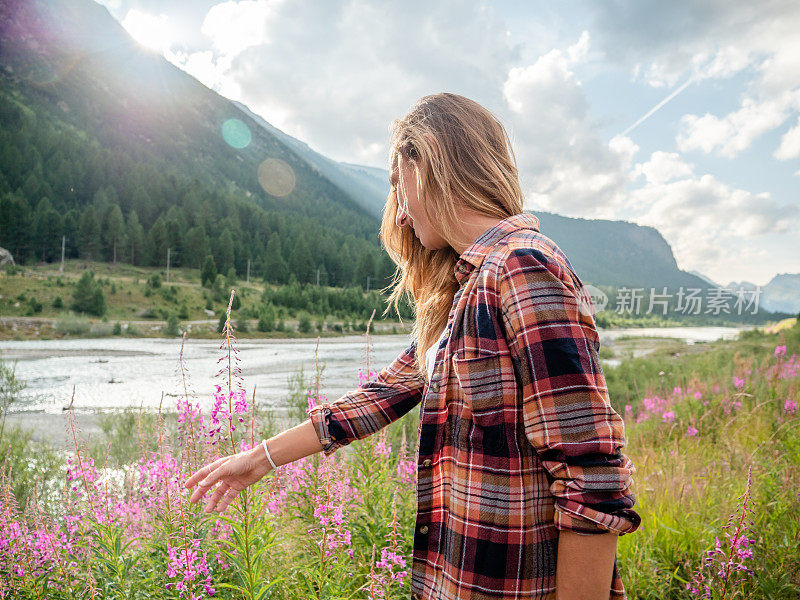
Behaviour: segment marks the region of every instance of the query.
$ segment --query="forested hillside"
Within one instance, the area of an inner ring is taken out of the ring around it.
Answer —
[[[338,285],[382,286],[394,267],[377,242],[378,220],[298,157],[289,148],[227,101],[157,55],[139,47],[102,7],[88,0],[58,0],[3,3],[0,7],[0,165],[0,245],[11,251],[18,263],[60,260],[62,235],[66,236],[66,257],[165,266],[169,247],[172,266],[200,267],[206,255],[212,254],[221,273],[233,266],[242,276],[251,260],[251,276],[263,276],[268,282],[283,283],[292,272],[300,282],[317,282]]]

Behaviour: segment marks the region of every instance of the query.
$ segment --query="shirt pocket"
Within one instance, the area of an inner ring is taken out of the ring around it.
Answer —
[[[464,407],[468,410],[468,414],[464,414],[464,420],[473,424],[467,437],[467,442],[472,449],[478,449],[490,456],[505,456],[508,451],[506,437],[506,403],[504,394],[509,384],[504,382],[502,356],[498,354],[479,354],[475,355],[453,355],[454,371],[464,397]]]

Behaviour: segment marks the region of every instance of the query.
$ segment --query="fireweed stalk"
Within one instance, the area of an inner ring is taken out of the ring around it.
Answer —
[[[84,467],[77,435],[73,411],[75,392],[74,384],[71,399],[68,407],[69,427],[72,435],[73,445],[77,458],[79,469],[79,476],[83,484],[86,495],[86,501],[88,502],[92,516],[96,519],[96,512],[92,498],[93,494],[89,491],[88,478],[90,475]],[[87,524],[82,518],[80,521],[80,536],[88,546],[88,553],[91,555],[93,543],[91,537],[87,533]],[[91,593],[91,597],[95,598],[95,589],[92,571],[88,569],[87,576],[87,583]],[[92,471],[91,476],[96,480],[96,472],[94,472],[94,463],[92,459],[88,459]],[[71,578],[67,578],[65,583],[73,594],[73,590]],[[69,469],[67,472],[69,477]]]
[[[184,358],[184,351],[187,332],[183,331],[178,362],[178,368],[184,397],[178,399],[178,408],[179,441],[184,447],[187,466],[190,472],[195,471],[204,461],[203,447],[198,443],[197,436],[203,425],[203,419],[199,404],[191,401],[197,396],[192,388],[188,371]],[[186,474],[182,470],[180,475]]]
[[[685,587],[692,595],[724,600],[730,588],[732,593],[737,593],[736,584],[745,582],[744,576],[738,574],[756,575],[746,562],[754,557],[753,545],[758,541],[750,536],[753,524],[749,515],[753,511],[751,495],[752,467],[749,467],[745,491],[739,498],[739,507],[730,516],[726,525],[722,528],[725,532],[725,541],[715,536],[715,544],[713,549],[706,551],[704,560],[691,581]]]
[[[183,556],[185,563],[185,571],[183,581],[176,583],[167,583],[166,587],[174,586],[181,594],[184,590],[188,591],[190,600],[195,600],[192,588],[195,572],[193,568],[193,562],[190,558],[190,551],[185,517],[182,508],[182,503],[179,496],[178,501],[183,539]],[[169,491],[171,481],[167,480],[164,487],[166,499],[167,515],[167,546],[170,563],[167,574],[168,577],[175,577],[178,573],[174,565],[177,561],[174,549],[171,545],[170,535],[173,530],[173,523],[171,501]],[[158,412],[157,424],[160,458],[164,465],[164,453],[162,431],[162,405],[164,395],[162,391],[161,401]]]
[[[229,564],[233,565],[234,581],[218,586],[236,591],[244,598],[251,600],[266,597],[278,582],[278,578],[265,578],[266,565],[264,558],[277,533],[271,518],[267,516],[266,509],[267,503],[257,487],[242,490],[232,504],[235,512],[233,516],[219,515],[213,519],[227,526],[232,535],[226,540],[220,540],[219,552]],[[255,447],[255,385],[252,398],[252,410],[249,406],[241,375],[239,352],[231,320],[231,312],[235,290],[232,289],[229,301],[220,349],[224,349],[224,354],[217,362],[228,360],[215,376],[224,375],[224,382],[227,387],[227,395],[223,394],[221,385],[217,385],[212,410],[212,431],[220,432],[223,420],[227,416],[228,430],[220,440],[227,438],[230,442],[232,454]],[[250,443],[248,448],[245,434],[241,427],[250,412]],[[254,506],[254,500],[260,500],[259,506]],[[239,433],[234,435],[238,427]]]

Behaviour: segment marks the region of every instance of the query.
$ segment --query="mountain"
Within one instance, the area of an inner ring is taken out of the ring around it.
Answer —
[[[335,161],[311,149],[308,144],[281,131],[253,112],[242,103],[233,102],[244,114],[258,124],[266,131],[290,148],[314,170],[335,185],[344,193],[351,197],[360,206],[371,215],[380,218],[389,191],[388,172],[382,169]]]
[[[698,277],[703,280],[710,285],[716,287],[722,287],[708,277],[698,271],[695,270],[691,270],[687,272]]]
[[[775,275],[766,285],[761,288],[760,304],[767,310],[792,314],[800,314],[800,274],[793,274],[785,273]],[[749,290],[755,290],[757,285],[747,282],[730,282],[727,287],[737,287],[741,286]]]
[[[221,270],[234,267],[242,276],[250,260],[258,277],[297,271],[299,281],[313,281],[319,268],[323,281],[347,286],[372,276],[372,287],[391,273],[391,262],[379,246],[377,202],[369,171],[344,165],[338,170],[311,163],[297,142],[258,121],[155,53],[140,47],[103,7],[90,0],[6,0],[0,4],[0,210],[0,244],[12,251],[18,262],[60,259],[60,235],[67,235],[67,258],[120,259],[138,264],[163,265],[169,247],[174,265],[198,266],[207,252],[213,254]]]
[[[697,276],[679,269],[669,244],[655,228],[622,221],[574,218],[541,211],[533,211],[539,219],[542,233],[557,243],[566,254],[581,280],[599,286],[656,288],[659,292],[665,286],[671,289],[683,287],[705,289],[711,287],[708,282]]]
[[[2,51],[0,63],[17,92],[50,102],[53,109],[50,116],[83,130],[104,146],[132,151],[140,158],[160,162],[165,159],[187,172],[205,179],[220,178],[256,195],[258,202],[266,207],[281,206],[289,211],[301,209],[315,192],[322,192],[330,203],[338,203],[342,209],[359,213],[352,199],[316,173],[279,139],[247,117],[227,99],[220,96],[158,55],[139,46],[103,7],[89,0],[11,0],[0,7]],[[295,173],[295,189],[280,202],[263,190],[258,179],[258,166],[267,157],[283,160]],[[228,120],[240,116],[252,135],[251,141],[243,148],[232,147],[223,137],[223,126]]]

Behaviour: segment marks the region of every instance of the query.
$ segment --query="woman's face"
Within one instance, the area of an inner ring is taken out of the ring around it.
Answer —
[[[448,242],[438,234],[424,214],[417,184],[415,166],[412,160],[407,159],[397,152],[391,170],[390,183],[395,188],[399,206],[396,218],[396,223],[398,227],[410,226],[424,247],[432,250],[445,248],[449,246]]]

